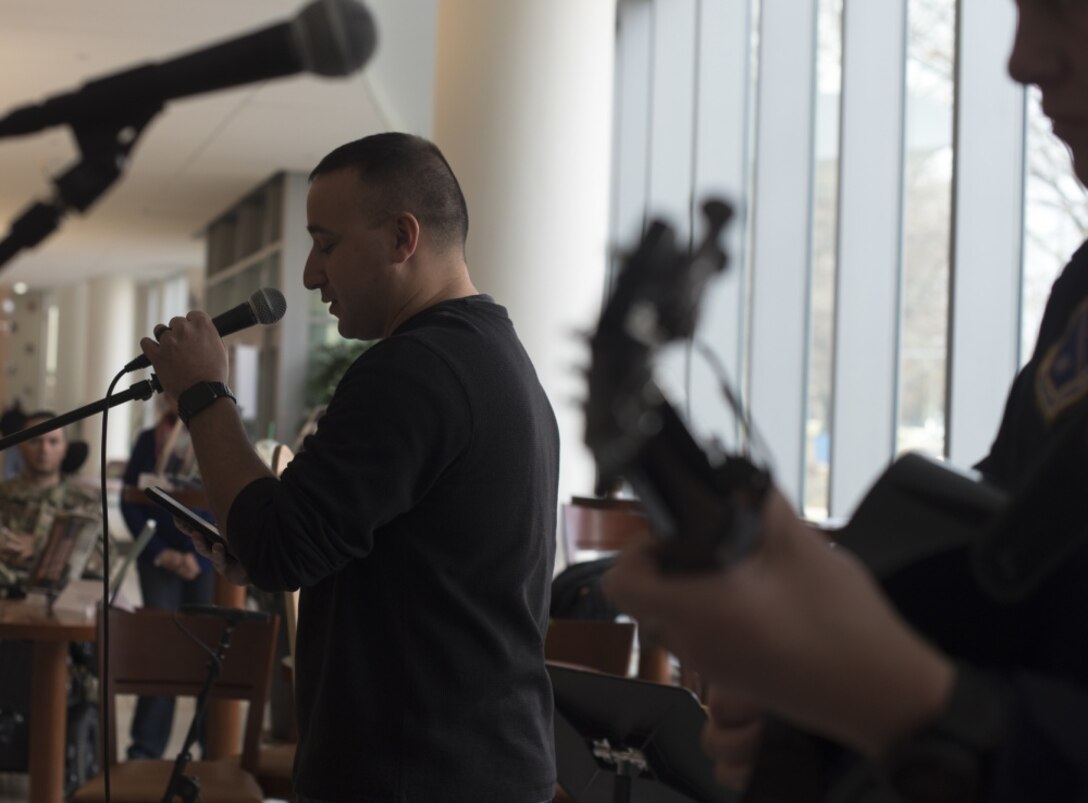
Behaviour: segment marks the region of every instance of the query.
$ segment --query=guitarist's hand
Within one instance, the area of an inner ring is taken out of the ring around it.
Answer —
[[[653,544],[625,550],[605,579],[605,591],[615,604],[657,635],[662,644],[709,682],[734,688],[774,715],[846,744],[870,756],[879,756],[898,740],[937,715],[951,691],[953,664],[914,633],[892,608],[866,570],[844,550],[829,548],[827,540],[798,519],[782,495],[772,488],[764,499],[762,543],[751,555],[724,570],[701,573],[662,575],[656,566]]]
[[[746,695],[722,686],[711,685],[707,691],[705,701],[710,716],[702,735],[703,750],[715,763],[714,773],[716,780],[724,786],[740,792],[747,786],[762,739],[764,717],[762,708],[756,704]]]

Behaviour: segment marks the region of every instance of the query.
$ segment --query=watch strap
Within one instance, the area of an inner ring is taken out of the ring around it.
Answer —
[[[221,382],[204,381],[194,384],[179,395],[178,400],[178,416],[187,427],[192,417],[220,398],[227,398],[236,403],[236,398],[228,386]]]

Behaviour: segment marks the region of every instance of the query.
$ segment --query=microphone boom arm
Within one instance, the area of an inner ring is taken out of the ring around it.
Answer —
[[[6,238],[0,242],[0,268],[22,250],[36,247],[56,230],[62,218],[72,209],[83,213],[119,178],[133,147],[146,126],[162,108],[162,103],[151,107],[145,107],[104,125],[74,128],[74,133],[82,155],[81,161],[53,180],[56,190],[53,200],[34,202],[13,222]]]
[[[156,377],[152,377],[136,383],[125,390],[55,417],[36,425],[18,431],[0,439],[0,452],[18,444],[104,411],[132,400],[147,400],[162,389]]]

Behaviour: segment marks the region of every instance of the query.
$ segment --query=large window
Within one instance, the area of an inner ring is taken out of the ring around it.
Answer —
[[[948,309],[953,168],[953,121],[955,34],[955,0],[912,0],[907,7],[908,30],[904,131],[901,307],[896,441],[897,451],[920,451],[936,457],[945,454],[945,413],[948,328]]]
[[[188,274],[182,273],[140,284],[138,295],[140,307],[137,314],[136,330],[140,332],[151,332],[156,324],[169,321],[176,316],[183,316],[190,310],[200,306],[192,296]],[[131,437],[133,440],[140,430],[154,425],[157,419],[156,406],[152,404],[138,405],[138,414],[133,416]]]
[[[840,119],[842,82],[842,0],[821,0],[818,12],[816,81],[815,153],[813,186],[812,265],[806,411],[806,442],[803,507],[808,515],[819,519],[826,515],[829,493],[831,411],[833,374],[835,287],[837,258]]]
[[[1088,208],[1063,151],[1041,121],[1035,104],[1003,74],[1015,19],[1014,5],[982,0],[820,0],[812,4],[762,3],[758,0],[619,0],[613,236],[617,249],[633,246],[648,217],[665,216],[685,235],[698,227],[697,203],[709,194],[726,194],[742,213],[728,235],[733,268],[703,301],[700,336],[725,363],[766,442],[778,484],[812,519],[847,516],[876,475],[902,450],[919,450],[966,466],[984,454],[999,417],[1006,387],[1031,348],[1051,281],[1088,227]],[[690,356],[664,365],[665,385],[699,436],[737,446],[737,423],[728,419],[711,376]]]
[[[1041,113],[1039,91],[1032,89],[1028,97],[1027,158],[1022,324],[1021,329],[1021,360],[1026,361],[1034,349],[1039,325],[1051,285],[1070,255],[1088,235],[1088,201],[1083,188],[1071,172],[1069,155],[1065,146],[1051,134],[1049,120]]]

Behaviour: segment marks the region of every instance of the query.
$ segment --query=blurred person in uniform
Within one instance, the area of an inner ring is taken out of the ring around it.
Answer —
[[[97,493],[66,475],[63,470],[65,457],[69,448],[69,441],[63,429],[56,429],[25,441],[17,446],[23,465],[17,476],[0,484],[0,559],[7,568],[21,576],[28,571],[45,544],[57,513],[75,513],[101,520],[101,504]],[[42,410],[28,414],[21,429],[42,423],[55,417],[54,412]],[[91,574],[101,574],[102,554],[100,545],[89,560],[86,571]]]

